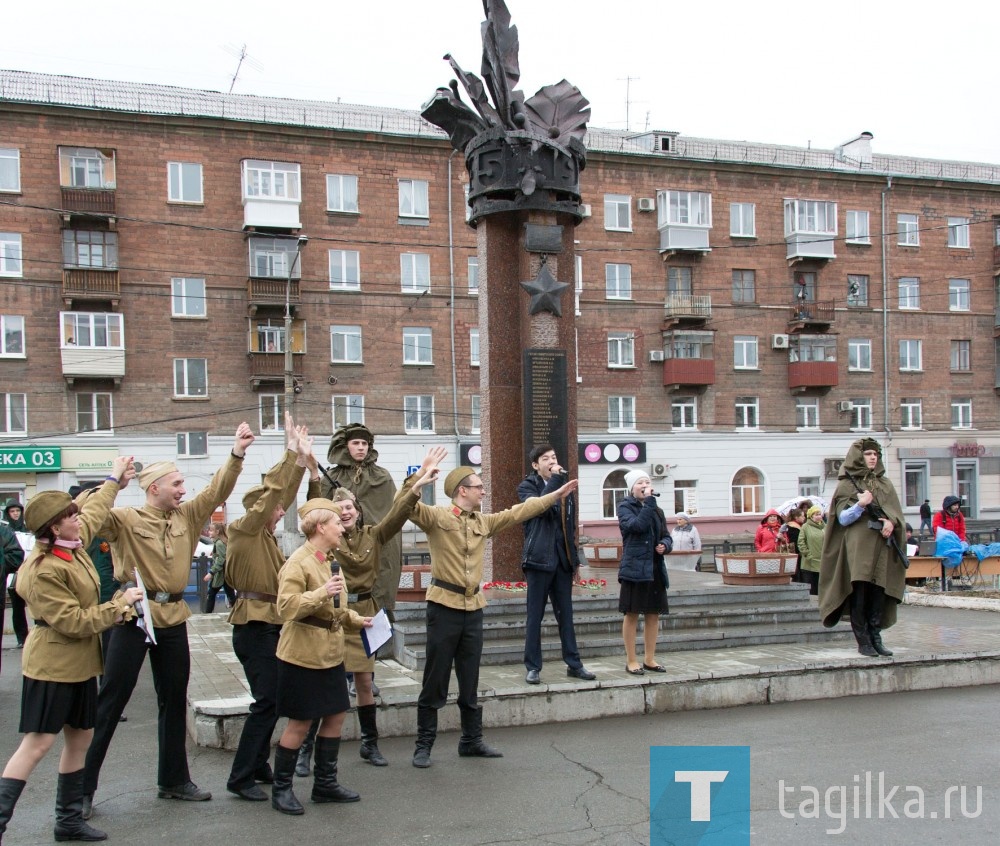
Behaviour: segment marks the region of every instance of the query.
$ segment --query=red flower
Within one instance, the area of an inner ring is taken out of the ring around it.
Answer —
[[[110,549],[109,543],[106,541],[102,541],[99,546],[99,550],[103,553],[107,553]]]

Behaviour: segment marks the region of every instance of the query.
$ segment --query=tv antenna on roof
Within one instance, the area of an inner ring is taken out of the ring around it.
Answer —
[[[236,69],[232,77],[228,93],[232,93],[233,89],[238,78],[241,69],[244,63],[248,66],[258,71],[263,71],[263,65],[258,61],[247,53],[247,45],[244,43],[238,47],[233,44],[225,45],[223,49],[238,60]]]

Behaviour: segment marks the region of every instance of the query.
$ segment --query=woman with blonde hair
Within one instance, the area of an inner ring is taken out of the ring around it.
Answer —
[[[204,579],[209,585],[206,598],[205,613],[213,613],[218,592],[224,590],[230,607],[236,603],[236,592],[225,582],[225,569],[228,538],[226,523],[214,521],[210,524],[209,536],[213,543],[212,562]]]

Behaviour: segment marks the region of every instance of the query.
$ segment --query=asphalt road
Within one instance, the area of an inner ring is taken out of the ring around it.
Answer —
[[[281,816],[265,803],[245,803],[224,791],[230,753],[194,748],[189,750],[194,781],[216,793],[212,802],[195,804],[156,799],[154,779],[156,744],[155,695],[147,668],[114,741],[102,777],[93,824],[110,832],[110,843],[201,843],[292,844],[347,840],[377,846],[496,844],[649,844],[649,746],[654,745],[750,745],[752,772],[752,831],[754,844],[794,844],[835,842],[893,844],[994,844],[1000,823],[1000,750],[995,723],[997,688],[983,687],[602,720],[489,731],[487,738],[506,753],[502,760],[459,759],[456,734],[443,734],[434,748],[434,767],[419,772],[410,766],[412,739],[387,739],[381,745],[392,765],[378,770],[359,760],[356,743],[345,743],[339,772],[342,783],[361,792],[362,802],[343,806],[307,804],[304,817]],[[52,843],[52,813],[58,746],[41,764],[26,789],[4,841],[9,846]],[[19,651],[4,650],[0,687],[0,752],[5,760],[16,747],[20,688]],[[882,771],[886,785],[901,785],[891,804],[900,818],[878,818],[878,796],[869,820],[862,800],[858,820],[851,815],[854,780]],[[925,794],[924,819],[905,817],[904,785],[920,786]],[[943,819],[944,796],[949,786],[967,786],[967,811],[982,810],[975,818],[962,817],[957,793],[951,793],[951,820]],[[812,787],[819,792],[818,818],[805,818],[798,812]],[[308,799],[308,780],[297,780],[300,799]],[[784,817],[779,807],[781,779],[786,784]],[[847,796],[847,819],[840,819],[841,796]],[[982,804],[976,804],[976,786],[982,786]]]

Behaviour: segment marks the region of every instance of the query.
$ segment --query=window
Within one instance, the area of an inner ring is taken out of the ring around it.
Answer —
[[[360,255],[358,251],[331,249],[329,253],[329,268],[330,288],[338,290],[360,290]]]
[[[22,277],[22,252],[21,235],[17,233],[10,233],[0,232],[0,277]]]
[[[792,293],[797,303],[812,302],[816,302],[817,280],[817,274],[814,272],[806,272],[801,271],[793,273],[793,288]]]
[[[606,194],[604,200],[605,229],[609,231],[622,231],[631,232],[631,196]]]
[[[901,277],[898,282],[898,305],[899,309],[920,309],[920,283],[919,278],[913,277]]]
[[[730,231],[731,237],[755,237],[755,203],[730,203]]]
[[[751,467],[743,467],[735,474],[731,485],[732,503],[732,510],[734,514],[756,514],[763,513],[764,491],[763,477],[759,471]]]
[[[474,367],[479,367],[480,363],[480,337],[478,328],[470,329],[470,364]]]
[[[0,148],[0,192],[20,192],[19,150],[10,148]]]
[[[204,279],[196,278],[171,278],[171,309],[173,317],[205,317],[207,313],[206,287]]]
[[[478,296],[479,290],[479,272],[478,257],[469,257],[467,261],[468,285],[468,291],[470,296]]]
[[[100,189],[115,189],[115,166],[114,151],[104,151],[92,148],[59,147],[60,186],[71,188]]]
[[[666,358],[679,359],[713,359],[713,352],[714,338],[712,332],[683,331],[679,330],[664,335]]]
[[[117,269],[117,232],[81,230],[63,230],[63,260],[66,267],[109,269]]]
[[[267,318],[262,320],[256,324],[254,333],[255,337],[251,347],[251,352],[276,353],[284,353],[286,348],[285,341],[285,329],[283,320]]]
[[[871,398],[856,398],[851,400],[852,405],[850,426],[852,430],[871,430],[873,413]]]
[[[667,290],[668,294],[677,294],[689,296],[693,293],[693,276],[691,267],[681,266],[668,266]]]
[[[754,396],[750,397],[736,397],[735,404],[735,424],[737,429],[757,430],[759,426],[759,397]]]
[[[470,398],[470,434],[479,434],[481,431],[481,395],[472,395]]]
[[[869,217],[868,211],[848,210],[846,213],[846,241],[849,243],[866,244],[870,244]]]
[[[962,217],[947,217],[948,233],[948,247],[957,248],[970,248],[970,234],[969,219]]]
[[[787,199],[785,203],[785,236],[797,233],[821,234],[835,236],[837,231],[836,212],[836,203],[827,201],[809,200],[795,200]]]
[[[798,397],[796,400],[796,425],[798,429],[807,429],[812,430],[819,429],[819,399],[814,397]]]
[[[847,299],[847,305],[850,307],[867,307],[869,298],[869,277],[866,275],[854,274],[848,274],[847,279],[848,286]]]
[[[422,180],[400,179],[398,183],[399,190],[398,195],[398,208],[399,216],[403,218],[429,218],[428,191],[428,182]]]
[[[20,357],[25,354],[24,317],[12,315],[0,315],[0,356],[15,356]]]
[[[90,432],[111,434],[113,429],[112,412],[112,393],[77,393],[76,398],[76,433],[82,433]]]
[[[207,432],[183,432],[177,434],[177,452],[178,456],[187,457],[204,457],[208,455]]]
[[[299,242],[297,238],[280,238],[251,236],[249,240],[250,275],[257,278],[300,279],[301,273],[301,258],[299,250]]]
[[[609,474],[603,482],[602,489],[603,518],[612,519],[617,518],[617,505],[630,494],[625,484],[625,470],[615,470]]]
[[[914,214],[898,214],[897,219],[898,244],[904,246],[919,246],[919,223],[918,216]]]
[[[791,335],[789,343],[789,362],[797,361],[808,362],[836,361],[836,337],[827,335]]]
[[[186,398],[207,397],[207,359],[201,358],[180,358],[174,360],[174,396]]]
[[[403,327],[403,365],[432,365],[432,330],[428,327]]]
[[[434,432],[434,399],[432,395],[409,395],[404,397],[404,429],[408,433]]]
[[[615,368],[634,367],[634,337],[633,333],[610,332],[607,339],[608,355],[608,367]]]
[[[922,370],[922,341],[917,339],[903,339],[899,341],[899,367],[900,371],[918,371]]]
[[[732,272],[732,299],[733,303],[755,303],[755,270],[738,270],[734,269]]]
[[[848,371],[870,371],[872,368],[872,348],[870,339],[849,339],[848,344]]]
[[[358,202],[358,176],[350,175],[327,174],[326,178],[327,194],[327,212],[358,213],[359,209]]]
[[[665,192],[660,192],[660,200],[657,205],[659,212],[659,225],[684,225],[711,228],[712,224],[711,207],[711,195],[707,193],[669,190]],[[664,204],[662,196],[666,192],[666,201]]]
[[[971,340],[952,340],[950,347],[950,369],[953,371],[971,371]]]
[[[430,255],[421,253],[404,253],[400,255],[401,277],[401,288],[404,293],[422,293],[429,290],[430,280]]]
[[[86,348],[123,349],[123,315],[116,313],[61,312],[60,316],[62,331],[62,347],[71,346]]]
[[[960,398],[951,400],[951,427],[954,429],[972,429],[972,402],[971,398]]]
[[[349,424],[364,424],[364,400],[362,395],[334,395],[332,399],[333,425],[334,430]]]
[[[928,498],[929,480],[928,466],[926,462],[903,462],[903,506],[909,508],[917,508]]]
[[[671,403],[672,425],[674,429],[697,429],[697,405],[695,397],[677,397]]]
[[[903,398],[900,403],[901,419],[901,428],[905,430],[916,430],[922,428],[922,400],[918,398]]]
[[[0,435],[27,435],[26,416],[26,393],[1,393],[0,398]]]
[[[168,202],[201,204],[203,200],[202,164],[196,163],[168,162]]]
[[[261,432],[268,431],[282,431],[284,423],[285,399],[283,394],[262,394],[259,399],[260,427]]]
[[[606,299],[631,299],[631,264],[614,264],[610,263],[605,265],[606,271]]]
[[[758,340],[757,336],[737,335],[734,338],[734,367],[737,369],[758,369]]]
[[[331,363],[358,364],[363,363],[362,352],[362,327],[358,325],[335,325],[330,327],[331,339]]]
[[[635,412],[635,396],[611,396],[608,400],[608,425],[609,431],[634,431],[636,427]]]
[[[971,307],[970,286],[970,279],[949,279],[949,311],[969,311]]]
[[[287,201],[300,202],[300,164],[254,160],[243,160],[244,199]]]
[[[820,477],[798,477],[798,495],[801,497],[815,497],[820,495]]]

